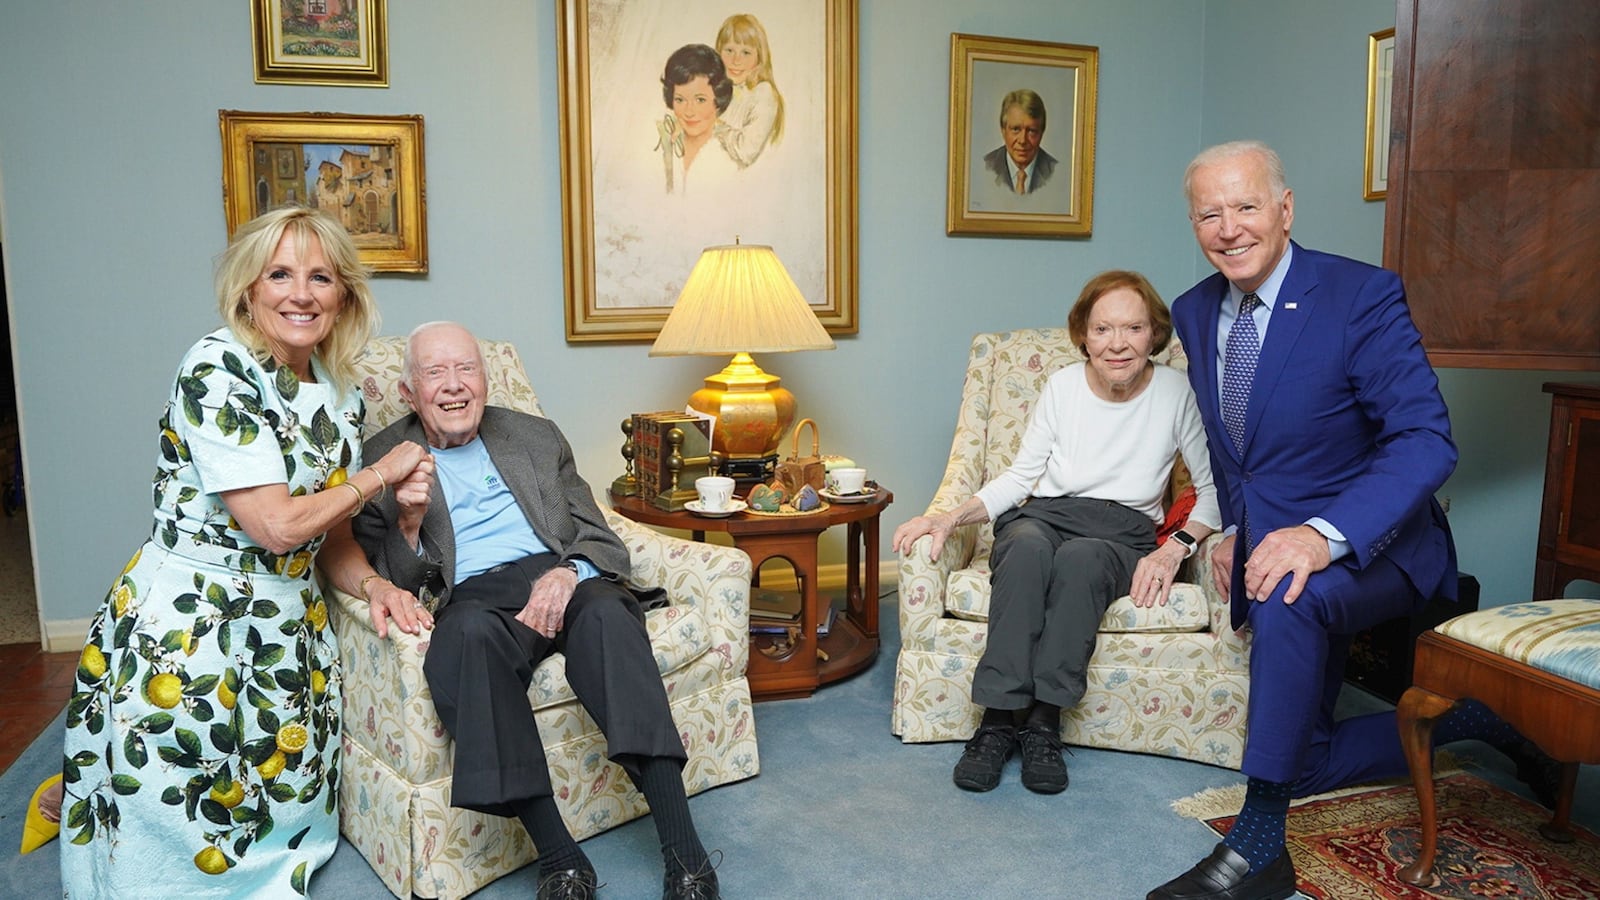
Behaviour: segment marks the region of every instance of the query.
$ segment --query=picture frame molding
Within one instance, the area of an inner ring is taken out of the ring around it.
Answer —
[[[1098,46],[955,33],[951,33],[950,104],[946,229],[948,235],[1006,235],[1040,237],[1089,237],[1092,233],[1094,169],[1098,92]],[[969,148],[973,146],[973,64],[981,61],[1074,68],[1076,77],[1072,109],[1069,168],[1071,199],[1066,213],[972,210],[971,161]]]
[[[557,0],[558,65],[566,340],[570,343],[654,340],[670,312],[671,306],[600,307],[596,301],[595,212],[593,198],[592,104],[589,87],[588,0]],[[858,4],[859,0],[818,0],[826,14],[826,183],[820,186],[826,195],[826,299],[811,306],[826,329],[833,335],[858,333],[858,293]],[[707,245],[729,243],[718,239]]]
[[[1392,70],[1394,54],[1395,28],[1389,28],[1369,34],[1368,43],[1367,102],[1363,198],[1369,201],[1387,199],[1387,166],[1391,134]]]
[[[350,61],[335,57],[285,56],[279,52],[282,0],[250,0],[255,83],[388,88],[387,0],[353,0],[362,10],[363,34],[358,40],[364,45],[365,53]]]
[[[279,113],[218,110],[221,136],[223,203],[227,233],[230,240],[237,228],[257,214],[254,207],[253,157],[256,144],[292,144],[394,146],[397,159],[397,248],[360,247],[360,261],[375,272],[428,272],[424,145],[424,123],[422,115],[379,116],[322,112]]]

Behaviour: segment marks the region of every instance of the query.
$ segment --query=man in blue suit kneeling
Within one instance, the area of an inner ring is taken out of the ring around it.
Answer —
[[[1447,521],[1434,496],[1457,463],[1447,412],[1396,274],[1357,261],[1309,250],[1290,241],[1294,202],[1278,154],[1260,142],[1240,141],[1205,149],[1187,168],[1184,185],[1195,236],[1217,271],[1173,302],[1173,326],[1193,359],[1188,372],[1205,425],[1226,538],[1213,552],[1215,586],[1231,598],[1233,626],[1253,628],[1249,732],[1241,769],[1248,778],[1246,801],[1231,832],[1204,861],[1148,894],[1149,900],[1277,900],[1295,894],[1295,873],[1284,842],[1289,799],[1408,772],[1393,712],[1333,720],[1351,636],[1382,621],[1414,613],[1432,597],[1456,598],[1456,556]],[[1439,722],[1437,743],[1477,737],[1506,751],[1543,801],[1553,798],[1560,768],[1479,703],[1468,701]]]

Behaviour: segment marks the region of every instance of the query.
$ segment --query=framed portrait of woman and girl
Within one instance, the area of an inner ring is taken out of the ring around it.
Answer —
[[[825,326],[833,333],[856,332],[856,0],[754,0],[726,7],[657,0],[563,0],[558,4],[561,95],[563,206],[566,279],[566,335],[569,342],[640,340],[655,337],[704,247],[739,242],[771,245]]]

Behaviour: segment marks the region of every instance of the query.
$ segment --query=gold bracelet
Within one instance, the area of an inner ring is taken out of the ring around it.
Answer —
[[[357,499],[357,503],[349,515],[350,518],[354,518],[361,510],[366,502],[365,496],[358,486],[354,485],[353,480],[345,480],[340,486],[350,488],[355,494]]]
[[[367,468],[380,479],[380,489],[375,495],[374,499],[381,498],[388,487],[386,479],[375,464]]]
[[[367,592],[367,584],[374,579],[382,579],[381,575],[374,573],[363,577],[359,582],[358,587],[358,591],[362,598],[370,603],[371,599]]]

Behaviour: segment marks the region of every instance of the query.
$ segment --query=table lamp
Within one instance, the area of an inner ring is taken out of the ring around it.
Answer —
[[[723,457],[722,473],[743,481],[769,480],[776,465],[778,448],[794,419],[796,401],[777,376],[763,371],[749,354],[834,348],[835,344],[770,246],[741,244],[705,248],[648,354],[652,356],[734,354],[726,369],[705,378],[704,387],[689,397],[689,407],[716,418],[711,449]]]

